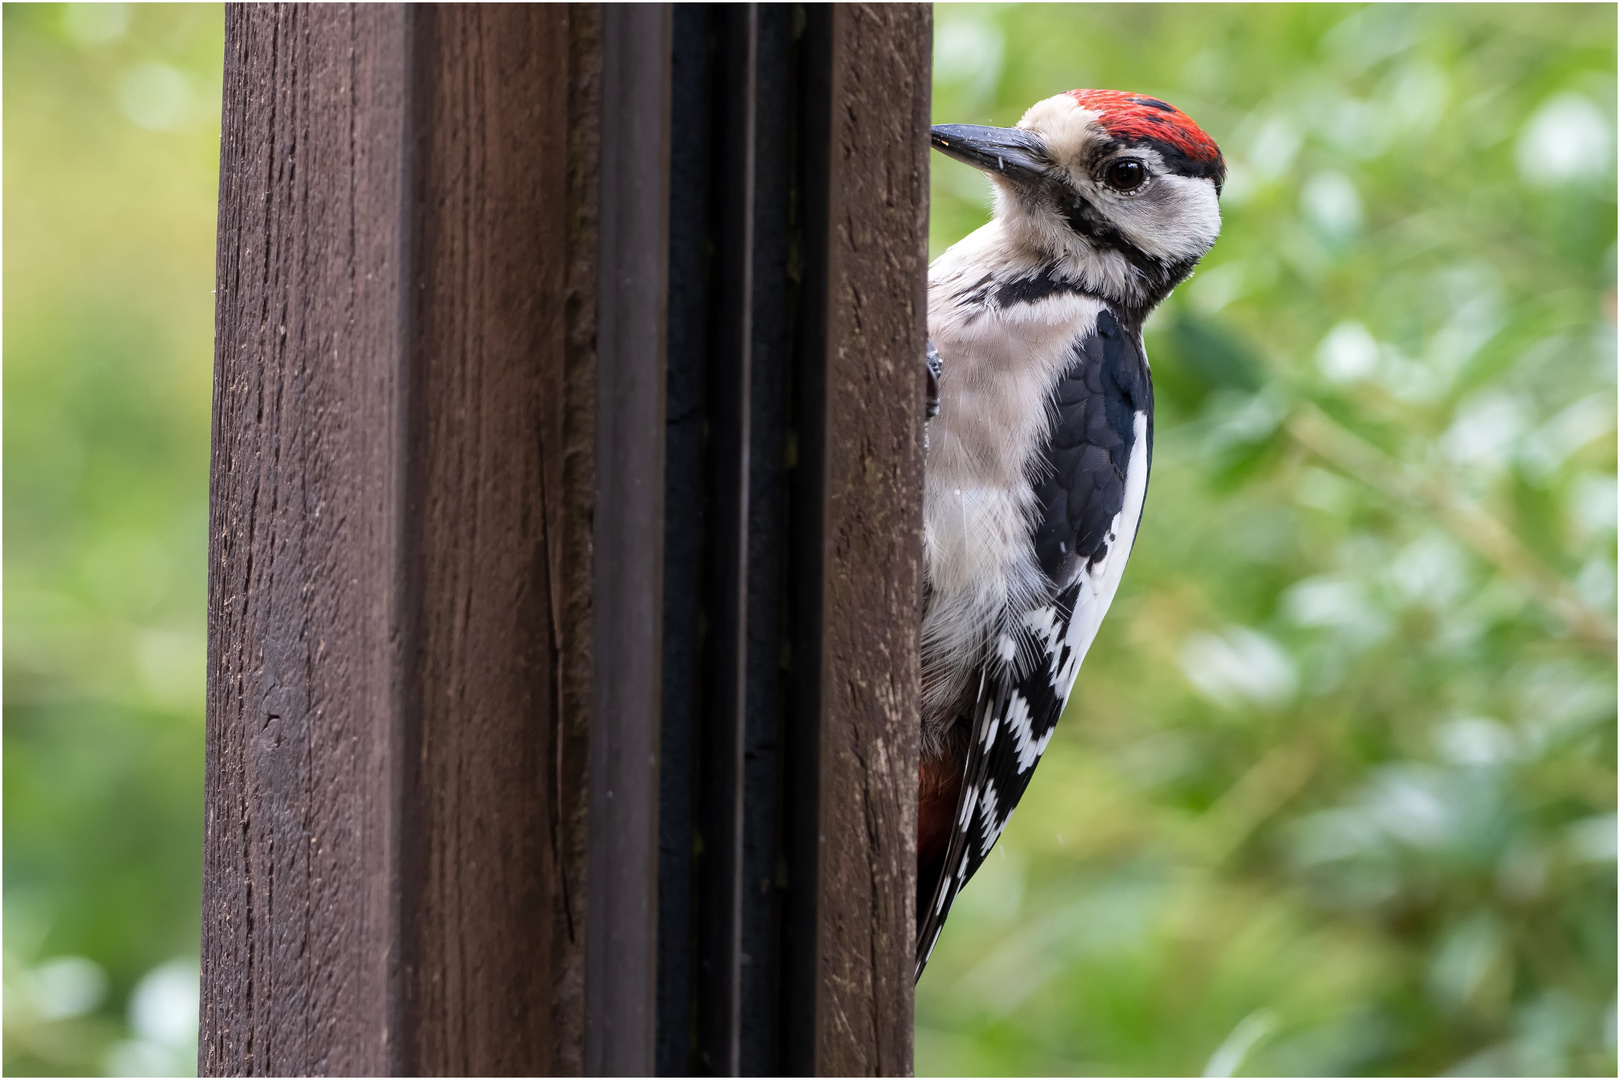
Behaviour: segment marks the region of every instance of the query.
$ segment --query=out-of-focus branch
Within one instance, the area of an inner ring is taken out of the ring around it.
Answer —
[[[1242,775],[1200,818],[1201,830],[1196,837],[1197,856],[1211,869],[1218,867],[1258,829],[1273,817],[1308,784],[1317,770],[1320,754],[1315,743],[1309,739],[1275,746]]]
[[[1476,503],[1458,494],[1431,472],[1404,465],[1337,422],[1313,404],[1303,402],[1287,420],[1286,429],[1299,444],[1351,476],[1376,489],[1398,497],[1437,516],[1454,535],[1505,574],[1521,583],[1563,623],[1575,639],[1611,655],[1616,649],[1615,628],[1584,604],[1570,583],[1540,560],[1506,525]]]

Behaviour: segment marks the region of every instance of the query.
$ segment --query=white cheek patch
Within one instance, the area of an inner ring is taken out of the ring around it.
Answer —
[[[1107,209],[1128,239],[1145,252],[1171,263],[1200,257],[1212,246],[1219,234],[1221,224],[1218,199],[1212,182],[1206,179],[1162,173],[1153,177],[1151,190],[1136,198],[1112,202]]]

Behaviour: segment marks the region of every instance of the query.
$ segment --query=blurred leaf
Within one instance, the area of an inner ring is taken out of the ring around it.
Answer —
[[[4,303],[5,680],[4,695],[5,1072],[78,1074],[156,1067],[166,1072],[194,1069],[195,1049],[114,1054],[146,1038],[132,1025],[127,1007],[151,971],[198,950],[202,812],[202,690],[214,235],[223,21],[219,6],[49,5],[4,8]]]
[[[1168,320],[1168,324],[1158,326],[1152,340],[1154,386],[1156,399],[1167,396],[1181,412],[1195,411],[1212,391],[1224,389],[1252,393],[1260,388],[1262,379],[1256,359],[1230,332],[1211,320],[1178,309]]]
[[[939,5],[935,19],[957,75],[935,81],[934,122],[1011,123],[1034,101],[1079,85],[1143,91],[1176,103],[1221,143],[1229,165],[1221,242],[1146,327],[1158,406],[1152,484],[1130,572],[1079,677],[1072,703],[1001,846],[963,895],[917,991],[918,1073],[1261,1074],[1613,1073],[1615,1066],[1615,9],[1594,6]],[[935,156],[931,245],[936,254],[987,218],[984,180]],[[994,40],[994,64],[973,54],[977,39]]]

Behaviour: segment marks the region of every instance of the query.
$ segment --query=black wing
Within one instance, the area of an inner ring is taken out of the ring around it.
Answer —
[[[973,736],[967,754],[963,785],[941,871],[918,915],[916,971],[919,978],[956,896],[994,847],[1030,781],[1066,703],[1074,674],[1095,630],[1097,586],[1093,573],[1120,538],[1117,533],[1126,505],[1131,457],[1136,444],[1138,416],[1145,419],[1146,447],[1142,468],[1151,454],[1152,388],[1138,337],[1105,308],[1092,331],[1075,342],[1070,363],[1056,385],[1050,439],[1032,466],[1034,487],[1043,510],[1031,538],[1051,588],[1049,601],[1003,629],[985,660],[971,720]]]

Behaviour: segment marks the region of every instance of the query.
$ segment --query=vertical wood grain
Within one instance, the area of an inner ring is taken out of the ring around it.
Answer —
[[[568,349],[569,318],[592,318],[594,275],[569,276],[575,242],[570,219],[570,31],[569,7],[537,5],[437,5],[416,10],[413,103],[412,378],[406,528],[420,548],[409,552],[416,652],[406,663],[419,681],[406,690],[407,728],[417,727],[403,792],[408,861],[401,884],[411,1013],[414,1072],[461,1074],[578,1071],[584,928],[583,814],[591,696],[589,616],[594,386],[589,352]]]
[[[227,8],[212,466],[201,1069],[205,1074],[383,1073],[395,1066],[390,1040],[397,1037],[399,943],[392,887],[398,845],[392,741],[403,664],[397,637],[399,517],[405,479],[396,445],[402,415],[403,150],[408,30],[399,9],[231,8]]]
[[[199,1066],[202,1073],[572,1073],[584,1068],[590,717],[603,673],[593,666],[593,502],[596,485],[602,13],[598,6],[265,6],[229,8],[222,154],[211,520],[203,1002]],[[755,326],[757,362],[789,365],[754,404],[793,403],[780,479],[761,457],[758,534],[782,548],[748,552],[783,607],[783,703],[743,701],[756,720],[782,710],[780,789],[754,818],[758,867],[779,860],[782,901],[757,905],[757,941],[780,952],[780,973],[724,1005],[779,1027],[757,1053],[827,1074],[909,1073],[911,1066],[911,951],[915,814],[930,13],[926,6],[841,5],[829,11],[764,12],[793,68],[792,151],[768,147],[763,208],[792,182],[803,258],[749,270],[800,284],[779,340]],[[638,678],[660,685],[653,654]],[[756,647],[763,679],[776,654]]]
[[[582,1020],[585,762],[588,722],[594,298],[595,8],[332,6],[242,6],[229,8],[222,150],[212,491],[201,1071],[206,1074],[578,1072]]]
[[[833,1075],[909,1074],[912,1066],[912,969],[907,957],[913,933],[920,662],[922,437],[926,300],[928,132],[932,13],[927,5],[840,4],[834,8],[830,76],[830,150],[827,221],[826,416],[824,493],[819,903],[817,947],[816,1072]]]

